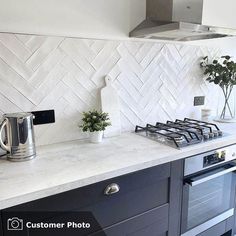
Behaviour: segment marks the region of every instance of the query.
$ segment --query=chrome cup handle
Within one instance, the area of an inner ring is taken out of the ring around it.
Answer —
[[[4,150],[10,152],[10,147],[6,146],[3,141],[2,139],[2,135],[4,127],[7,125],[7,119],[5,119],[1,122],[0,127],[0,147]]]
[[[104,194],[108,196],[111,195],[112,195],[119,192],[120,190],[120,186],[118,184],[114,183],[111,183],[113,184],[109,184],[106,188],[105,187]]]

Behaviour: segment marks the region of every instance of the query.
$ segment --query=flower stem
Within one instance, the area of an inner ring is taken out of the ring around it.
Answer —
[[[225,119],[226,112],[227,108],[228,108],[231,118],[233,118],[233,116],[229,103],[229,99],[233,89],[233,88],[232,84],[229,88],[229,86],[223,86],[221,87],[223,91],[225,99],[224,106],[222,112],[220,116],[221,119]]]

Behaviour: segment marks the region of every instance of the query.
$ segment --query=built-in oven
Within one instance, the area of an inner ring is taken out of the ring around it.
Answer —
[[[185,160],[184,179],[182,209],[182,215],[181,232],[182,236],[195,236],[218,224],[219,223],[228,219],[234,215],[235,182],[236,160],[236,146],[232,145],[219,150],[213,151],[188,158]]]

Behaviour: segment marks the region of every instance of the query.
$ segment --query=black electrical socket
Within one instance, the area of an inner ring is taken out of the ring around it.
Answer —
[[[43,110],[41,111],[34,111],[30,112],[34,115],[33,124],[36,125],[47,124],[51,123],[55,123],[55,111],[53,110]]]
[[[194,106],[200,106],[205,104],[205,96],[198,96],[194,97]]]

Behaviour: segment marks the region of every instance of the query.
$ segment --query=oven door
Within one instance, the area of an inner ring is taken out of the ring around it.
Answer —
[[[235,190],[234,171],[236,171],[236,163],[233,161],[225,165],[201,174],[192,175],[184,180],[184,184],[182,216],[181,232],[183,236],[189,236],[196,235],[212,227],[222,221],[226,220],[234,214],[234,200]]]

